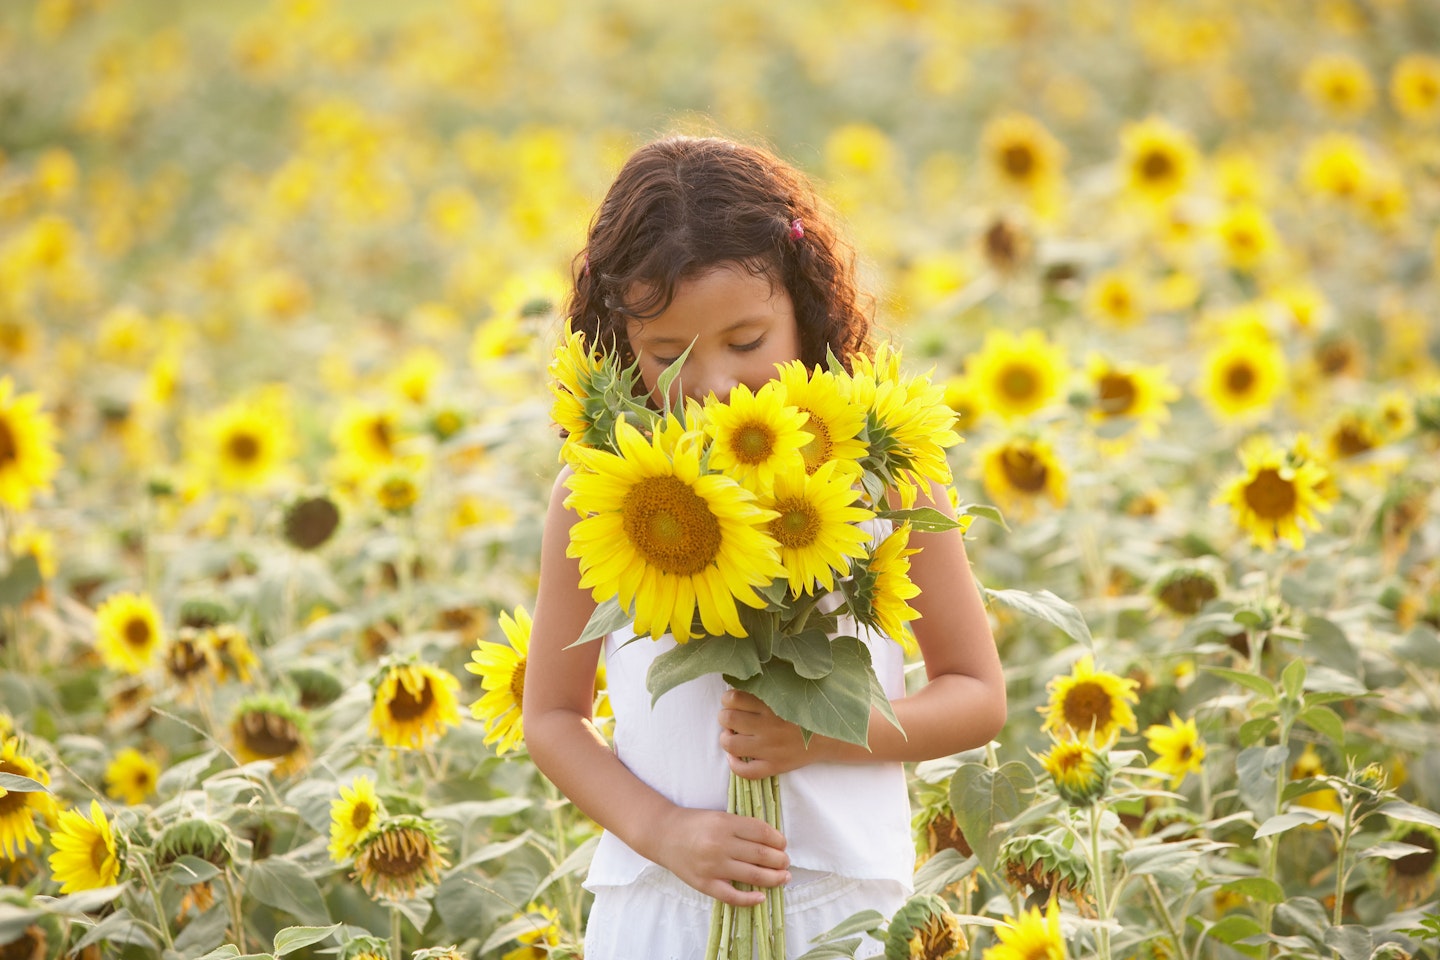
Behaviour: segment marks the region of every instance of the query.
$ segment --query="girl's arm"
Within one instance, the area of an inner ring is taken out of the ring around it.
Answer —
[[[922,616],[911,622],[925,665],[928,682],[913,694],[891,702],[904,733],[873,709],[869,726],[869,748],[814,735],[807,749],[798,727],[776,717],[758,698],[734,690],[726,693],[718,723],[721,746],[730,754],[731,769],[746,777],[764,777],[815,762],[923,761],[986,745],[1002,728],[1006,719],[1006,693],[1004,677],[983,601],[969,565],[961,534],[954,530],[941,533],[912,533],[909,546],[920,550],[911,557],[910,576],[922,592],[911,603]],[[936,484],[919,498],[919,505],[933,507],[954,516],[946,488]]]
[[[579,588],[579,562],[566,556],[570,528],[579,518],[564,506],[566,469],[554,484],[544,527],[540,578],[522,700],[524,739],[534,763],[577,807],[644,857],[667,868],[702,893],[740,906],[762,902],[764,890],[740,891],[731,881],[771,888],[789,879],[784,835],[760,820],[727,813],[679,807],[638,778],[618,759],[593,725],[591,713],[600,640],[567,648],[581,634],[596,606],[588,591]]]

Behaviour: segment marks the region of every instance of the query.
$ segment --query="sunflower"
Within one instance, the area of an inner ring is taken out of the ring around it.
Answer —
[[[1257,418],[1268,412],[1287,382],[1288,368],[1281,347],[1266,335],[1232,332],[1209,350],[1202,361],[1203,371],[1196,389],[1215,417],[1223,421],[1245,421]]]
[[[1282,448],[1269,437],[1256,436],[1243,445],[1239,453],[1244,472],[1227,483],[1215,500],[1218,504],[1228,504],[1236,521],[1263,550],[1272,550],[1277,539],[1284,538],[1297,550],[1305,546],[1301,526],[1318,527],[1316,512],[1329,512],[1333,500],[1328,472],[1313,460]]]
[[[148,796],[155,792],[160,774],[160,767],[156,761],[133,748],[125,748],[117,753],[105,771],[106,794],[110,797],[130,805],[142,804]]]
[[[440,872],[447,864],[436,826],[425,818],[413,815],[399,815],[384,818],[371,833],[357,844],[354,875],[368,894],[394,900],[413,899],[424,886],[438,882]]]
[[[390,960],[391,954],[389,941],[370,936],[359,936],[347,941],[341,950],[340,960]]]
[[[96,611],[96,648],[105,664],[112,669],[131,674],[138,674],[159,661],[165,648],[165,643],[159,613],[152,600],[147,595],[124,592],[108,597]]]
[[[1071,806],[1084,808],[1091,805],[1104,794],[1109,785],[1112,771],[1108,756],[1102,751],[1098,750],[1086,739],[1069,739],[1055,742],[1049,751],[1039,757],[1042,768],[1049,774],[1060,797]]]
[[[285,541],[298,550],[314,551],[329,541],[339,527],[341,516],[339,507],[330,496],[322,493],[298,497],[290,501],[283,511],[282,530]]]
[[[909,579],[910,558],[919,548],[909,548],[910,525],[902,524],[870,551],[869,559],[860,563],[861,569],[853,578],[852,600],[855,604],[856,615],[860,620],[900,643],[908,654],[914,651],[914,642],[907,623],[921,615],[906,602],[920,593],[920,589]]]
[[[1311,102],[1334,118],[1349,118],[1363,114],[1373,103],[1375,96],[1374,82],[1363,64],[1355,57],[1345,54],[1322,54],[1315,57],[1306,65],[1301,78],[1302,89]]]
[[[371,730],[379,734],[383,742],[390,747],[424,749],[430,739],[442,737],[448,727],[459,726],[461,719],[456,695],[460,682],[445,669],[430,664],[396,662],[383,665],[373,683],[374,693],[371,715]]]
[[[403,436],[398,413],[392,409],[352,403],[342,409],[332,430],[332,439],[342,460],[370,468],[386,466],[394,463],[400,458],[399,449]]]
[[[357,847],[377,829],[386,812],[376,792],[375,780],[363,775],[355,778],[350,785],[340,787],[340,796],[331,802],[330,811],[331,817],[329,851],[333,862],[341,863],[352,857]]]
[[[648,443],[635,428],[622,421],[616,428],[617,454],[596,450],[576,451],[587,472],[574,474],[566,481],[571,491],[564,504],[585,517],[572,527],[567,556],[580,559],[581,588],[590,588],[597,604],[616,596],[623,608],[633,609],[637,634],[657,636],[669,632],[682,643],[692,638],[692,619],[697,610],[706,633],[747,636],[736,609],[736,601],[760,609],[767,603],[754,589],[784,575],[777,545],[763,529],[776,515],[756,505],[753,495],[727,476],[701,473],[698,443],[668,439],[660,432]]]
[[[839,469],[859,474],[858,463],[868,450],[860,436],[866,424],[865,408],[854,401],[848,388],[849,381],[819,367],[807,372],[803,362],[796,360],[779,366],[777,378],[784,390],[786,402],[809,416],[801,429],[811,437],[801,450],[807,472],[814,474],[824,463],[835,461],[842,465]]]
[[[309,758],[309,719],[291,703],[273,695],[253,694],[241,700],[233,713],[231,731],[237,756],[245,763],[267,760],[276,762],[276,775],[286,775],[303,767]]]
[[[176,636],[166,644],[163,661],[167,674],[185,689],[191,690],[202,685],[218,672],[218,662],[213,648],[204,638],[202,632],[192,627],[182,627]]]
[[[1339,410],[1331,419],[1324,432],[1323,439],[1326,460],[1332,464],[1350,460],[1370,454],[1384,444],[1383,428],[1377,416],[1370,410],[1357,408]]]
[[[1047,497],[1055,507],[1063,506],[1067,499],[1066,472],[1051,444],[1043,438],[1019,435],[989,443],[980,450],[978,457],[979,470],[986,493],[1005,513],[1024,517],[1034,513],[1035,507],[1041,497]]]
[[[1155,724],[1148,726],[1144,732],[1149,749],[1157,755],[1157,759],[1151,764],[1150,769],[1172,778],[1172,787],[1178,786],[1188,772],[1198,774],[1202,771],[1206,747],[1198,732],[1193,718],[1182,721],[1171,711],[1169,725]]]
[[[1219,596],[1222,585],[1220,574],[1210,566],[1199,561],[1174,565],[1166,569],[1155,580],[1152,593],[1164,609],[1177,616],[1194,616],[1205,604]]]
[[[419,499],[421,494],[419,479],[414,471],[405,466],[394,465],[379,474],[374,482],[373,495],[375,502],[387,513],[394,515],[408,515]]]
[[[1142,279],[1134,270],[1114,269],[1102,272],[1087,285],[1084,296],[1085,309],[1087,314],[1105,325],[1121,328],[1132,327],[1142,322],[1146,316],[1145,296]]]
[[[420,348],[409,352],[386,378],[386,384],[390,392],[400,401],[418,406],[426,403],[431,396],[436,382],[444,372],[444,362],[442,357],[431,348]]]
[[[947,377],[942,385],[944,401],[954,414],[955,428],[960,431],[967,431],[974,428],[985,412],[978,394],[969,378],[962,375]]]
[[[1031,907],[1018,918],[1006,916],[1001,926],[996,928],[997,944],[984,949],[981,960],[1066,960],[1065,943],[1060,929],[1058,903],[1051,898],[1042,916],[1038,907]]]
[[[958,916],[946,910],[933,912],[922,924],[914,928],[908,944],[908,960],[959,960],[968,949],[969,945]]]
[[[239,400],[214,413],[204,421],[202,455],[212,469],[220,487],[229,490],[256,490],[264,488],[279,476],[293,454],[294,442],[287,420],[277,399],[260,401]]]
[[[1044,408],[1058,397],[1067,375],[1067,365],[1063,349],[1057,345],[1051,345],[1039,330],[1029,330],[1017,336],[1006,330],[996,329],[987,334],[982,349],[968,358],[965,365],[965,374],[979,393],[983,407],[1007,420],[1028,416]]]
[[[1168,404],[1178,399],[1180,390],[1168,381],[1168,374],[1165,366],[1119,366],[1097,354],[1091,356],[1087,365],[1087,374],[1094,390],[1094,402],[1090,409],[1091,421],[1101,424],[1129,420],[1132,428],[1146,437],[1158,434],[1158,425],[1169,420]]]
[[[54,428],[50,417],[40,411],[39,394],[29,393],[16,396],[12,379],[7,376],[0,379],[0,503],[21,511],[28,509],[33,494],[50,492],[52,479],[59,467],[60,459],[54,448]]]
[[[249,683],[253,672],[259,667],[260,662],[244,633],[235,624],[219,623],[206,629],[202,635],[203,641],[214,651],[217,677],[221,683],[233,679],[242,684]]]
[[[520,946],[503,955],[502,960],[547,960],[553,953],[552,948],[558,945],[560,934],[557,910],[544,904],[530,903],[524,914],[516,914],[514,919],[518,920],[522,917],[529,918],[532,927],[516,936]]]
[[[756,493],[767,491],[773,484],[776,473],[805,463],[801,451],[814,438],[804,427],[809,415],[788,403],[782,383],[771,380],[754,393],[744,384],[733,387],[727,402],[717,402],[713,397],[704,405],[704,429],[712,439],[709,454],[710,468],[725,473]]]
[[[1135,194],[1150,200],[1164,202],[1185,191],[1194,178],[1199,161],[1199,153],[1188,133],[1164,120],[1157,118],[1150,118],[1142,122],[1127,125],[1122,132],[1122,161],[1126,186]]]
[[[1076,662],[1069,675],[1053,678],[1047,683],[1048,703],[1039,710],[1046,719],[1041,729],[1075,737],[1089,737],[1096,745],[1110,744],[1122,730],[1135,731],[1136,719],[1130,704],[1137,702],[1137,681],[1107,672],[1094,670],[1093,655],[1086,654]]]
[[[47,791],[6,791],[0,787],[0,856],[10,860],[18,859],[31,843],[39,845],[41,837],[36,826],[36,817],[52,822],[58,809],[53,796]],[[0,772],[25,777],[47,786],[50,782],[49,774],[31,758],[21,753],[19,738],[13,736],[5,739],[0,746]]]
[[[1351,134],[1331,133],[1317,138],[1307,145],[1302,156],[1300,174],[1302,185],[1312,194],[1326,199],[1355,200],[1361,198],[1373,176],[1373,166],[1363,143]]]
[[[851,558],[865,558],[870,535],[856,524],[873,518],[872,511],[854,504],[860,493],[849,474],[838,470],[839,463],[830,460],[811,475],[798,466],[787,472],[777,474],[771,494],[760,498],[761,505],[779,515],[769,523],[769,531],[780,547],[780,555],[793,596],[812,593],[818,584],[830,592],[834,587],[834,573],[848,573]]]
[[[981,151],[987,166],[996,180],[1005,185],[1032,194],[1053,190],[1060,179],[1066,153],[1064,146],[1038,121],[1028,115],[1013,113],[999,116],[988,121],[981,134]]]
[[[516,606],[513,616],[502,611],[498,621],[509,643],[505,644],[481,640],[471,655],[472,662],[465,664],[466,670],[481,677],[482,688],[488,692],[470,705],[471,716],[484,721],[486,728],[485,744],[497,744],[496,753],[501,756],[520,747],[523,742],[522,716],[524,687],[532,622],[530,615],[523,607]]]
[[[1276,255],[1280,242],[1278,233],[1266,212],[1256,204],[1245,203],[1232,206],[1221,215],[1215,226],[1216,235],[1226,264],[1237,271],[1251,273]]]
[[[1384,871],[1386,889],[1403,903],[1414,904],[1429,898],[1435,890],[1437,874],[1440,870],[1440,830],[1428,825],[1401,822],[1394,828],[1387,839],[1418,847],[1422,850],[1388,860]]]
[[[1313,743],[1307,743],[1301,754],[1291,765],[1288,776],[1291,781],[1325,776],[1327,772],[1322,759]],[[1342,810],[1340,799],[1336,789],[1324,788],[1300,795],[1294,798],[1294,802],[1300,806],[1322,813],[1340,814]],[[1316,829],[1322,829],[1324,824],[1316,823],[1310,826]]]
[[[51,842],[56,850],[48,857],[53,877],[60,884],[60,893],[65,894],[111,886],[118,881],[121,865],[112,828],[97,800],[91,800],[89,819],[79,812],[71,810],[60,812],[57,826],[51,834]]]
[[[586,401],[601,392],[596,380],[606,366],[603,356],[589,345],[584,332],[572,330],[568,320],[563,337],[547,367],[550,378],[549,387],[553,397],[550,417],[566,433],[568,443],[571,438],[583,438],[594,422]]]
[[[1440,59],[1429,55],[1413,53],[1399,59],[1392,72],[1389,91],[1392,103],[1397,111],[1409,120],[1420,122],[1430,122],[1440,118]]]

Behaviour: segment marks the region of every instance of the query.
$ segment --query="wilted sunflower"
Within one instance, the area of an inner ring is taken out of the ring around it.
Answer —
[[[811,437],[801,450],[807,472],[814,473],[823,463],[837,461],[841,472],[859,473],[858,461],[866,455],[866,443],[859,437],[867,421],[864,407],[854,402],[847,387],[849,381],[827,370],[816,368],[808,372],[801,361],[797,360],[779,366],[777,377],[784,389],[786,402],[809,416],[802,428]]]
[[[958,916],[948,910],[932,912],[924,922],[914,927],[908,945],[908,960],[957,960],[965,954],[970,946]]]
[[[215,650],[201,631],[191,627],[184,627],[166,644],[163,661],[167,674],[179,684],[192,688],[200,685],[211,679],[219,671]]]
[[[40,396],[34,393],[15,395],[13,381],[8,375],[0,379],[0,502],[22,512],[28,509],[33,495],[51,490],[51,481],[60,464],[60,458],[54,448],[54,427],[51,418],[40,410]]]
[[[1084,911],[1085,907],[1084,891],[1090,880],[1089,864],[1085,857],[1066,843],[1055,839],[1049,834],[1025,832],[1014,835],[1002,843],[997,853],[997,865],[1005,880],[1017,890],[1040,898],[1069,897]]]
[[[9,860],[16,860],[32,843],[38,845],[42,840],[35,823],[38,818],[48,822],[54,819],[58,808],[53,796],[47,791],[7,791],[0,786],[0,855]],[[5,739],[0,747],[0,772],[27,778],[46,786],[51,782],[48,773],[30,757],[20,752],[20,738],[12,736]]]
[[[1433,121],[1440,117],[1440,59],[1427,54],[1411,53],[1401,58],[1393,68],[1390,84],[1390,96],[1395,109],[1408,120],[1420,122]]]
[[[981,449],[977,458],[983,485],[987,494],[1004,513],[1024,517],[1032,515],[1039,500],[1044,496],[1056,507],[1063,506],[1067,498],[1066,472],[1051,444],[1043,438],[1019,435],[992,442]]]
[[[1207,352],[1202,361],[1203,371],[1196,390],[1217,419],[1224,421],[1243,421],[1257,418],[1268,412],[1285,385],[1288,369],[1281,347],[1267,336],[1243,333],[1231,333]]]
[[[112,798],[133,806],[143,803],[149,795],[155,792],[160,774],[160,769],[157,762],[134,748],[125,748],[117,753],[105,771],[106,794]]]
[[[1199,154],[1190,135],[1185,131],[1162,119],[1150,118],[1142,122],[1128,124],[1121,133],[1124,178],[1127,188],[1136,195],[1152,201],[1165,201],[1185,191],[1194,179],[1199,160]]]
[[[899,643],[909,654],[915,651],[914,639],[907,624],[921,615],[906,602],[921,592],[909,577],[910,558],[919,548],[909,548],[910,525],[906,523],[901,525],[870,551],[869,559],[857,561],[857,571],[851,579],[851,598],[855,605],[857,618]]]
[[[104,663],[111,668],[131,675],[140,673],[158,661],[165,646],[159,612],[147,595],[124,592],[110,596],[96,611],[96,647]]]
[[[390,945],[388,941],[370,936],[360,936],[345,942],[340,954],[340,960],[390,960],[391,956]]]
[[[60,883],[60,893],[65,894],[111,886],[119,880],[121,863],[111,825],[97,800],[91,800],[89,819],[76,810],[67,810],[60,813],[57,827],[51,834],[51,843],[56,849],[48,858],[53,878]]]
[[[218,679],[222,682],[233,680],[243,684],[249,683],[253,672],[260,666],[260,660],[251,647],[246,635],[233,623],[220,623],[204,631],[202,638],[215,653]]]
[[[459,725],[461,720],[457,697],[460,682],[445,669],[427,663],[393,662],[382,665],[373,682],[374,692],[371,715],[371,728],[388,747],[423,749],[431,739],[443,736],[447,728]]]
[[[1135,731],[1137,722],[1130,704],[1137,702],[1137,681],[1094,669],[1093,655],[1085,654],[1074,665],[1069,675],[1053,678],[1047,683],[1048,703],[1039,710],[1045,718],[1042,730],[1075,737],[1090,737],[1096,745],[1109,745],[1122,730]]]
[[[729,477],[701,472],[698,444],[669,440],[660,430],[649,443],[634,427],[621,421],[615,431],[619,454],[583,449],[575,451],[586,471],[569,476],[565,506],[585,517],[572,526],[566,555],[580,560],[581,587],[590,589],[597,604],[617,596],[622,607],[633,608],[637,634],[658,636],[667,632],[683,643],[693,637],[692,619],[697,611],[706,633],[747,636],[736,609],[737,602],[760,609],[767,601],[753,589],[783,575],[778,546],[762,527],[776,516],[754,503],[754,496]]]
[[[1302,89],[1309,100],[1326,113],[1337,118],[1351,118],[1364,113],[1375,100],[1375,85],[1364,64],[1352,55],[1340,53],[1327,53],[1315,56],[1305,67],[1301,80]]]
[[[340,796],[331,802],[330,811],[331,818],[329,850],[332,860],[340,864],[353,856],[357,847],[375,830],[386,815],[385,809],[376,792],[374,779],[363,775],[355,778],[350,785],[340,787]]]
[[[276,761],[276,775],[286,775],[303,767],[309,759],[309,722],[304,713],[286,700],[267,694],[253,694],[243,699],[236,707],[231,724],[231,732],[238,757],[246,763],[264,760]]]
[[[776,475],[771,495],[760,497],[760,505],[779,514],[769,525],[769,531],[780,547],[780,555],[793,596],[812,594],[817,585],[828,591],[834,589],[834,574],[848,574],[851,559],[866,557],[869,534],[856,524],[873,518],[873,511],[854,504],[860,493],[849,474],[837,471],[838,463],[833,460],[824,464],[814,474],[807,474],[801,465]]]
[[[1193,717],[1182,722],[1172,710],[1169,725],[1156,724],[1148,726],[1144,733],[1150,750],[1156,754],[1156,758],[1149,768],[1164,776],[1170,776],[1172,788],[1179,785],[1188,773],[1201,773],[1207,748],[1199,734]]]
[[[1058,903],[1052,899],[1047,905],[1043,916],[1038,908],[1032,907],[1018,918],[1006,916],[1001,926],[996,928],[997,944],[984,950],[981,960],[1066,960],[1065,942],[1060,929]]]
[[[471,655],[472,662],[466,664],[466,670],[481,677],[482,688],[488,692],[470,705],[471,716],[483,721],[486,727],[485,744],[495,744],[498,756],[519,748],[523,741],[522,715],[524,687],[532,622],[530,615],[524,608],[516,606],[513,616],[502,611],[499,617],[499,623],[509,643],[504,644],[481,640]]]
[[[384,818],[372,833],[357,846],[354,876],[370,896],[399,900],[414,898],[422,888],[438,881],[440,872],[447,864],[436,826],[425,818],[413,815],[399,815]]]
[[[1047,752],[1039,756],[1041,766],[1050,776],[1060,797],[1073,807],[1088,807],[1102,797],[1109,785],[1112,771],[1108,756],[1093,746],[1087,739],[1068,739],[1055,742]]]
[[[1027,330],[1019,336],[1001,328],[989,332],[980,351],[969,356],[965,364],[965,375],[979,393],[983,407],[1007,420],[1026,417],[1044,408],[1059,396],[1067,376],[1067,366],[1063,348],[1048,342],[1039,330]]]
[[[1298,550],[1305,546],[1301,526],[1319,527],[1315,512],[1329,512],[1333,503],[1327,496],[1330,482],[1327,470],[1308,458],[1298,458],[1267,436],[1255,436],[1241,447],[1240,456],[1244,472],[1227,483],[1215,499],[1216,503],[1230,505],[1236,523],[1265,551],[1272,550],[1277,539],[1284,539]]]
[[[777,472],[805,465],[801,451],[813,438],[804,428],[809,415],[788,403],[782,383],[771,379],[754,392],[743,384],[733,387],[727,400],[719,401],[712,397],[704,406],[704,429],[712,439],[709,454],[710,469],[726,473],[757,494],[763,494],[772,486]]]

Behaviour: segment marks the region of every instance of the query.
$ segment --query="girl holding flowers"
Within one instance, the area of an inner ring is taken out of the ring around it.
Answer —
[[[585,885],[596,894],[586,932],[586,960],[678,957],[715,956],[714,902],[741,907],[767,903],[767,892],[784,887],[783,952],[796,957],[820,934],[862,909],[891,915],[910,894],[914,859],[904,764],[986,745],[1005,724],[1005,683],[986,614],[954,519],[941,436],[955,439],[949,419],[925,418],[925,385],[899,377],[899,356],[871,345],[870,321],[857,290],[853,255],[803,174],[763,149],[716,138],[673,137],[644,145],[626,161],[592,221],[569,305],[571,355],[557,375],[557,418],[569,434],[545,523],[539,584],[522,699],[524,739],[536,764],[579,808],[605,828]],[[828,695],[797,706],[814,724],[783,719],[763,698],[762,669],[737,637],[784,665],[793,689],[855,692],[823,683],[825,670],[861,660],[871,670],[857,729],[836,737],[818,732]],[[587,442],[599,416],[588,386],[621,367],[640,402],[662,412],[648,422],[621,414],[607,422],[609,452]],[[734,785],[778,776],[777,817],[734,814]],[[597,732],[591,717],[599,644],[578,642],[603,632],[614,747]],[[678,649],[716,669],[656,687],[652,665]],[[907,694],[904,671],[907,649],[922,658],[927,682]],[[618,602],[627,625],[595,627],[605,605]],[[885,445],[929,453],[886,462],[875,450]],[[784,609],[784,630],[765,628],[763,609]],[[822,649],[795,652],[821,628]],[[840,598],[861,615],[836,615]],[[877,955],[882,945],[870,940],[860,955]]]

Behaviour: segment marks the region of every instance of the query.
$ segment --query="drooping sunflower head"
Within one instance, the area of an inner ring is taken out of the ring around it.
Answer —
[[[1051,443],[1042,437],[1018,434],[994,441],[982,448],[978,457],[983,486],[988,496],[1007,514],[1025,517],[1033,515],[1042,497],[1056,507],[1063,506],[1068,496],[1067,473]]]
[[[375,781],[370,776],[357,776],[349,785],[340,787],[340,796],[332,801],[330,809],[331,817],[329,852],[335,863],[344,862],[353,856],[357,847],[372,833],[376,831],[386,815],[386,810],[376,791]]]
[[[389,960],[391,954],[389,942],[380,938],[369,936],[359,936],[347,941],[341,949],[340,960]]]
[[[427,743],[442,736],[449,727],[458,726],[461,721],[457,696],[459,681],[445,669],[431,664],[405,661],[392,661],[381,665],[372,683],[374,691],[371,715],[371,729],[390,747],[423,749]]]
[[[1150,767],[1161,775],[1170,777],[1173,786],[1178,786],[1188,773],[1199,773],[1203,768],[1206,746],[1198,731],[1193,717],[1182,721],[1171,711],[1169,725],[1155,724],[1146,728],[1145,735],[1149,748],[1156,756]]]
[[[61,461],[54,445],[54,426],[50,417],[40,410],[40,395],[32,393],[15,395],[13,381],[8,375],[0,379],[0,503],[21,511],[28,510],[34,494],[50,492],[52,478],[58,470]]]
[[[242,684],[249,683],[252,675],[260,667],[260,660],[253,650],[245,633],[235,623],[220,623],[202,631],[202,640],[214,652],[218,680],[222,682],[233,680]]]
[[[1187,617],[1197,614],[1204,605],[1219,596],[1223,588],[1223,579],[1217,565],[1200,560],[1175,564],[1163,569],[1151,587],[1152,594],[1164,609],[1177,616]]]
[[[983,407],[1009,421],[1027,417],[1039,411],[1057,399],[1067,376],[1068,367],[1063,348],[1050,343],[1039,330],[1027,330],[1018,336],[1006,330],[996,329],[988,334],[981,350],[968,358],[965,365],[965,375],[980,393]]]
[[[1026,832],[1012,837],[1002,843],[997,853],[997,862],[1004,879],[1018,891],[1030,893],[1045,899],[1070,897],[1079,903],[1090,880],[1090,871],[1087,859],[1071,846],[1056,840],[1051,834]]]
[[[286,542],[297,549],[307,551],[316,550],[329,541],[339,527],[341,516],[338,504],[328,495],[321,493],[294,498],[285,508],[282,524],[283,535]]]
[[[1083,808],[1091,805],[1101,798],[1109,787],[1112,769],[1107,753],[1093,745],[1088,737],[1057,740],[1047,752],[1039,757],[1042,767],[1050,777],[1060,797],[1071,806]]]
[[[1186,190],[1194,179],[1199,162],[1199,152],[1187,132],[1162,119],[1150,118],[1141,122],[1129,124],[1122,132],[1122,158],[1126,186],[1137,196],[1154,201],[1165,201]]]
[[[966,954],[969,944],[959,919],[938,897],[920,896],[907,901],[894,916],[887,931],[887,955],[903,955],[911,960],[954,960]]]
[[[1065,942],[1060,928],[1058,901],[1051,898],[1042,914],[1038,907],[1031,907],[1018,917],[1005,916],[1003,924],[996,928],[997,944],[984,950],[981,960],[1066,960]]]
[[[373,832],[359,842],[355,849],[355,876],[370,896],[398,900],[413,899],[424,887],[438,882],[440,873],[447,865],[444,848],[440,842],[437,828],[432,821],[416,815],[402,814],[383,818]]]
[[[165,646],[159,611],[147,595],[124,592],[113,595],[103,602],[96,612],[96,647],[104,663],[111,668],[131,675],[140,673],[158,661]]]
[[[60,893],[65,894],[114,885],[119,880],[122,859],[111,824],[97,800],[91,800],[89,817],[74,809],[59,813],[58,823],[50,838],[55,851],[49,857],[52,876],[60,885]]]
[[[1243,472],[1228,482],[1215,499],[1217,503],[1228,505],[1237,524],[1248,533],[1255,544],[1268,551],[1274,548],[1277,539],[1286,539],[1296,550],[1304,547],[1302,526],[1319,527],[1316,512],[1328,512],[1332,505],[1329,495],[1333,488],[1328,472],[1315,461],[1287,450],[1267,436],[1259,435],[1246,442],[1240,450]]]
[[[754,589],[784,575],[778,546],[763,527],[775,516],[755,503],[754,495],[728,476],[701,472],[699,444],[672,440],[658,432],[648,442],[634,427],[622,422],[616,427],[617,454],[596,450],[578,450],[586,469],[569,477],[566,505],[584,517],[572,526],[566,555],[580,560],[581,587],[590,589],[597,604],[617,597],[622,608],[632,610],[639,635],[671,634],[682,643],[694,636],[693,619],[698,614],[706,634],[746,636],[736,608],[737,602],[760,609],[767,602]]]
[[[112,798],[131,805],[141,804],[156,790],[160,774],[159,764],[152,758],[133,748],[125,748],[117,753],[105,771],[106,793]]]
[[[308,761],[310,753],[310,725],[308,717],[291,702],[271,694],[252,694],[241,700],[233,714],[230,729],[237,755],[245,762],[268,760],[275,761],[277,775],[286,775],[302,768]]]
[[[866,443],[859,437],[866,424],[865,408],[852,399],[850,388],[851,380],[817,367],[809,372],[799,360],[780,365],[778,376],[788,404],[808,415],[802,429],[810,438],[801,448],[806,470],[812,474],[827,462],[838,462],[840,472],[860,473],[859,462],[866,454]]]
[[[1064,736],[1090,739],[1095,745],[1108,745],[1123,731],[1135,731],[1137,722],[1131,705],[1137,701],[1137,681],[1094,669],[1093,655],[1085,654],[1074,665],[1070,674],[1054,678],[1047,683],[1048,703],[1039,709],[1045,719],[1042,729]]]
[[[763,494],[772,486],[777,472],[805,465],[801,450],[812,441],[812,435],[804,429],[808,414],[791,405],[780,382],[771,380],[754,392],[742,384],[733,388],[727,401],[721,402],[712,397],[704,406],[705,431],[712,439],[709,456],[710,469],[726,473],[757,494]]]
[[[52,795],[46,791],[12,791],[0,792],[0,858],[17,861],[31,844],[40,845],[41,838],[36,821],[49,822],[55,818],[58,807]],[[47,786],[50,782],[49,773],[33,759],[22,752],[19,738],[11,735],[0,744],[0,772],[27,778]]]
[[[231,863],[235,848],[235,838],[229,827],[221,821],[205,815],[187,815],[164,827],[155,842],[155,861],[158,867],[165,867],[185,857],[194,857],[223,869]]]
[[[1440,871],[1440,831],[1425,824],[1401,823],[1392,830],[1388,839],[1420,848],[1417,852],[1408,853],[1388,861],[1384,870],[1386,889],[1403,903],[1410,904],[1422,902],[1433,894]]]
[[[480,640],[471,655],[471,662],[465,665],[466,670],[481,677],[482,688],[488,692],[470,705],[471,715],[486,724],[485,744],[496,744],[497,755],[503,755],[520,747],[523,742],[523,699],[531,626],[531,615],[522,607],[516,607],[513,615],[502,611],[498,620],[509,644]]]
[[[834,589],[834,575],[848,573],[851,560],[866,556],[870,535],[857,525],[874,517],[872,510],[854,504],[860,494],[849,473],[839,471],[839,463],[831,460],[811,475],[798,465],[777,475],[770,495],[761,497],[760,504],[778,514],[769,524],[769,532],[780,546],[780,555],[793,596],[812,594],[817,585],[828,591]]]

